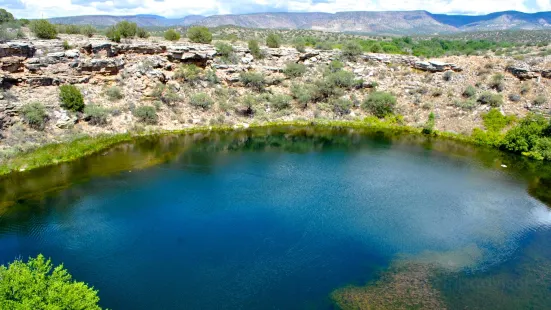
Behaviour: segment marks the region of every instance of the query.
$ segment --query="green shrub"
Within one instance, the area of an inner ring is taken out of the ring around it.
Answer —
[[[431,112],[428,117],[428,119],[423,128],[422,133],[428,135],[430,135],[434,133],[435,121],[435,116],[433,112]]]
[[[305,41],[303,38],[298,38],[293,41],[293,46],[298,52],[302,53],[306,52],[306,48]]]
[[[280,36],[274,33],[271,33],[267,36],[266,41],[266,45],[271,48],[279,48],[281,45],[281,40],[282,40]]]
[[[81,30],[82,34],[90,38],[93,37],[94,34],[98,32],[97,31],[96,28],[90,25],[84,25]]]
[[[75,309],[100,310],[99,299],[97,295],[97,291],[82,282],[75,281],[65,268],[61,265],[54,267],[50,259],[46,260],[43,255],[39,255],[35,258],[29,258],[28,263],[18,259],[6,266],[0,266],[0,309]]]
[[[194,64],[184,64],[186,65],[181,65],[176,71],[174,75],[174,78],[178,80],[183,80],[187,81],[194,82],[200,79],[203,70]]]
[[[65,27],[64,32],[68,34],[79,34],[81,33],[81,29],[76,25],[65,25]],[[63,31],[57,31],[60,33]]]
[[[84,99],[82,94],[76,86],[67,84],[59,86],[59,95],[61,102],[61,107],[67,110],[75,112],[82,112],[84,108]]]
[[[354,41],[349,41],[344,44],[344,45],[342,49],[342,55],[345,59],[354,60],[356,59],[356,57],[362,54],[362,47],[358,42]]]
[[[475,87],[471,85],[470,85],[463,91],[462,96],[466,98],[472,98],[476,96],[477,91]]]
[[[306,108],[309,102],[310,103],[313,99],[313,94],[315,91],[315,87],[311,86],[313,85],[296,84],[295,83],[291,85],[291,94],[294,99],[296,99],[299,104],[302,108]]]
[[[106,95],[110,101],[116,101],[120,100],[124,98],[124,96],[122,93],[120,88],[116,86],[112,86],[112,87],[107,88],[105,92]]]
[[[155,108],[151,106],[141,106],[135,109],[134,108],[133,114],[140,122],[148,124],[155,124],[157,123],[158,119],[157,113]]]
[[[115,25],[115,29],[117,29],[120,34],[121,37],[126,38],[131,38],[136,36],[138,29],[138,27],[136,23],[131,22],[124,20]]]
[[[214,103],[214,102],[207,94],[203,93],[199,93],[193,95],[190,100],[190,104],[195,107],[201,108],[205,110],[209,109]]]
[[[170,105],[180,100],[181,99],[176,90],[169,86],[161,83],[158,83],[153,90],[151,94],[151,96],[157,99],[161,102],[165,104]]]
[[[35,34],[37,38],[44,39],[55,39],[57,35],[57,30],[55,26],[46,20],[42,19],[43,20],[36,20],[31,23],[30,27],[31,31]]]
[[[169,41],[176,41],[180,40],[181,36],[180,33],[173,29],[168,29],[164,34],[164,38]]]
[[[525,95],[529,93],[531,89],[531,88],[530,84],[526,82],[521,85],[521,87],[520,91],[521,95]]]
[[[479,128],[474,128],[472,132],[471,137],[477,144],[490,146],[495,147],[501,147],[503,139],[503,135],[499,132],[493,131],[485,131]]]
[[[489,92],[483,92],[479,97],[477,101],[481,103],[482,104],[487,104],[491,106],[492,107],[498,107],[502,105],[503,103],[503,99],[502,95],[497,94],[493,94]]]
[[[20,110],[24,121],[32,128],[39,130],[43,130],[45,126],[48,116],[46,112],[45,108],[41,103],[37,102],[34,102],[23,105]]]
[[[286,109],[290,107],[290,103],[292,98],[290,96],[282,94],[278,94],[270,97],[270,106],[274,108],[274,109],[278,111]]]
[[[68,50],[72,48],[72,47],[68,42],[66,39],[65,41],[63,41],[62,45],[64,49],[64,50]]]
[[[107,123],[107,119],[109,114],[109,110],[98,105],[92,104],[85,106],[84,111],[85,117],[91,125],[96,125],[100,126],[108,124]]]
[[[145,29],[140,27],[141,28],[137,28],[136,35],[140,38],[148,38],[150,37],[150,33]]]
[[[501,113],[498,109],[492,108],[489,112],[482,114],[482,117],[485,128],[489,131],[500,132],[506,127],[512,124],[515,120],[515,116],[506,116]]]
[[[258,91],[262,91],[264,88],[265,82],[265,78],[263,74],[262,73],[250,72],[242,72],[240,75],[240,80],[246,87],[250,87]]]
[[[503,147],[508,150],[519,153],[527,153],[533,157],[538,157],[538,153],[530,153],[531,151],[535,151],[535,148],[538,144],[541,138],[549,137],[551,127],[548,121],[543,116],[534,114],[530,114],[521,120],[519,124],[511,129],[507,132],[503,141]]]
[[[489,85],[492,89],[498,90],[496,91],[500,92],[503,91],[505,87],[504,80],[504,75],[500,73],[493,75]]]
[[[303,76],[306,72],[307,68],[304,64],[296,63],[287,63],[283,71],[284,75],[288,78],[295,78]]]
[[[331,103],[334,113],[338,114],[339,115],[346,115],[350,113],[352,106],[353,108],[353,103],[351,100],[343,98],[337,98],[339,99],[332,100]]]
[[[114,26],[112,26],[107,29],[105,34],[108,39],[115,42],[119,43],[121,40],[121,34],[119,30]]]
[[[333,73],[334,73],[343,69],[344,68],[344,64],[340,61],[336,60],[332,60],[328,66],[329,71]]]
[[[546,96],[541,94],[540,94],[533,100],[534,105],[539,106],[545,105],[548,101]]]
[[[201,26],[194,26],[189,28],[187,32],[187,36],[192,42],[199,43],[209,44],[212,40],[212,34],[207,27]]]
[[[251,54],[256,59],[260,59],[264,58],[264,56],[260,48],[258,41],[254,40],[250,40],[248,43],[248,47]]]
[[[231,60],[232,57],[233,59],[234,54],[234,50],[232,45],[222,42],[216,42],[215,47],[216,51],[219,56],[226,61]]]
[[[360,86],[363,82],[363,81],[355,79],[355,75],[349,71],[342,70],[328,74],[325,78],[329,83],[330,85],[341,88],[347,88],[347,89]]]
[[[396,99],[393,95],[389,93],[376,91],[370,94],[364,101],[362,107],[374,115],[379,118],[384,118],[385,116],[392,115],[394,111],[396,104]]]
[[[2,8],[0,8],[0,24],[11,22],[15,21],[13,14]]]
[[[214,68],[213,68],[209,70],[206,70],[205,75],[205,80],[213,84],[217,84],[219,83],[219,79]]]
[[[454,101],[454,106],[463,110],[473,110],[475,109],[477,105],[477,101],[474,99],[468,99],[464,100],[458,100]]]
[[[255,112],[255,107],[258,100],[255,96],[248,94],[246,95],[241,97],[238,106],[236,106],[236,111],[237,113],[245,116],[249,116],[253,115],[256,111]]]

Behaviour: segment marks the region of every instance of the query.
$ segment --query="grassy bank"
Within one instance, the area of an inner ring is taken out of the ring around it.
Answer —
[[[130,142],[145,136],[157,136],[171,134],[184,134],[214,131],[220,132],[222,131],[243,130],[247,128],[264,128],[284,126],[307,127],[344,127],[353,129],[388,130],[404,133],[417,134],[423,134],[423,129],[402,125],[401,116],[392,116],[382,120],[373,117],[369,117],[362,120],[338,121],[332,120],[288,121],[253,123],[248,126],[204,126],[172,131],[155,131],[143,133],[133,133],[106,135],[101,135],[93,137],[82,137],[69,142],[44,145],[33,150],[16,154],[0,163],[0,176],[17,171],[25,171],[71,161],[100,152],[120,143]],[[439,137],[474,144],[482,144],[471,136],[456,134],[445,132],[432,131],[428,134],[433,137]]]

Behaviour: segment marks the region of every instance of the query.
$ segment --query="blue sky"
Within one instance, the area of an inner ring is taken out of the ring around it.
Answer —
[[[61,0],[0,0],[0,7],[8,9],[18,17],[32,18],[96,14],[129,15],[140,14],[155,14],[170,17],[182,17],[187,15],[196,14],[204,15],[283,11],[287,12],[322,12],[355,11],[366,10],[370,11],[393,10],[425,10],[435,13],[449,13],[482,14],[498,11],[511,10],[517,10],[526,12],[551,11],[551,0],[362,0],[236,0],[225,1],[221,0]]]

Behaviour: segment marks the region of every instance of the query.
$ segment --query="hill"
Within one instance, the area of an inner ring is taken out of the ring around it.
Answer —
[[[122,20],[128,20],[134,22],[143,27],[160,27],[202,25],[212,27],[231,25],[250,28],[285,29],[307,29],[327,31],[393,35],[418,35],[503,30],[544,30],[551,29],[551,12],[527,13],[515,11],[508,11],[476,16],[464,15],[433,14],[426,11],[401,11],[371,12],[355,12],[321,13],[317,12],[299,13],[288,12],[218,15],[208,17],[193,15],[181,18],[171,19],[156,15],[112,16],[106,15],[63,17],[50,19],[53,23],[68,24],[89,24],[97,26],[105,26],[112,25]]]

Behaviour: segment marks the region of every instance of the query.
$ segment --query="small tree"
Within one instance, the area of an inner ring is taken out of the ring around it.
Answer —
[[[121,41],[121,34],[119,30],[114,26],[110,27],[106,30],[106,37],[110,40],[118,43],[119,42]]]
[[[253,88],[258,91],[262,91],[264,88],[265,81],[264,76],[263,74],[254,72],[242,72],[240,75],[240,80],[245,86]]]
[[[287,63],[284,69],[283,68],[283,73],[289,78],[294,78],[303,76],[306,72],[306,67],[304,64],[296,63]]]
[[[150,34],[146,29],[139,27],[136,32],[136,35],[140,38],[149,38],[150,36]]]
[[[271,48],[279,48],[281,45],[281,37],[278,35],[274,33],[271,33],[267,36],[266,41],[266,45]]]
[[[362,47],[358,42],[354,41],[349,41],[347,42],[346,42],[342,49],[342,56],[347,59],[351,60],[355,60],[357,56],[361,55],[362,53]]]
[[[57,35],[57,30],[55,26],[46,20],[41,19],[43,20],[37,20],[32,22],[30,27],[32,32],[39,38],[42,39],[55,39]]]
[[[116,24],[115,27],[118,31],[119,32],[121,37],[126,38],[131,38],[137,35],[138,27],[136,23],[130,22],[125,20]]]
[[[0,8],[0,24],[14,21],[15,20],[13,14],[9,12],[4,9]]]
[[[60,93],[59,94],[61,102],[61,107],[74,112],[82,112],[84,108],[84,99],[82,94],[78,88],[73,85],[61,85],[59,88]]]
[[[173,29],[168,29],[164,34],[164,38],[169,41],[176,41],[180,40],[181,36],[180,33]]]
[[[41,103],[37,102],[34,102],[23,105],[21,109],[21,113],[24,120],[31,128],[38,130],[43,130],[46,122],[48,118],[45,108]]]
[[[212,34],[207,27],[201,26],[194,26],[189,28],[187,32],[187,36],[192,42],[208,44],[212,42]]]
[[[294,48],[299,52],[304,53],[306,50],[306,44],[305,40],[301,37],[300,37],[296,39],[295,40],[293,44]]]
[[[255,59],[262,59],[263,57],[263,55],[259,45],[258,41],[254,40],[250,40],[248,43],[248,47],[251,53]]]
[[[218,55],[223,58],[225,59],[229,59],[231,55],[232,55],[234,51],[233,46],[232,46],[229,44],[222,42],[217,42],[215,45],[215,47],[217,54]]]
[[[363,108],[379,118],[384,118],[385,116],[393,114],[396,104],[396,98],[392,94],[384,92],[377,92],[372,93],[367,97],[363,103]]]
[[[98,306],[99,298],[97,295],[97,291],[82,282],[76,282],[62,264],[54,268],[50,259],[46,260],[41,254],[36,258],[29,258],[28,263],[21,260],[16,260],[6,266],[0,266],[0,309],[77,309],[98,310],[102,309]]]
[[[94,27],[90,25],[85,25],[87,26],[82,27],[81,31],[83,35],[84,35],[90,38],[97,32],[97,29]]]

